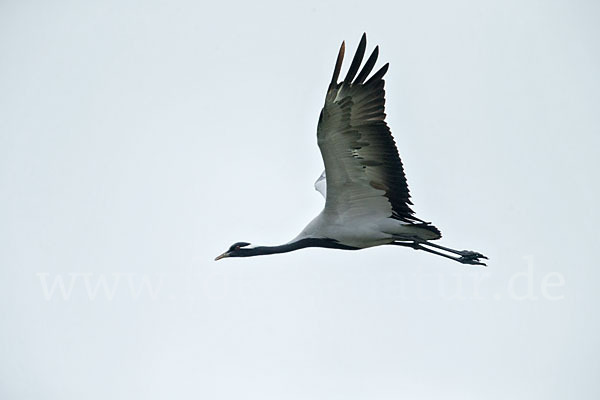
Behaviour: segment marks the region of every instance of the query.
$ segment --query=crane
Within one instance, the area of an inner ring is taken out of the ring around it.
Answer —
[[[338,82],[345,51],[345,41],[341,44],[333,74],[319,118],[317,130],[317,139],[324,163],[325,169],[315,183],[315,187],[325,198],[325,208],[292,240],[279,246],[254,246],[247,242],[236,242],[225,252],[214,259],[218,260],[229,257],[244,257],[283,253],[309,247],[317,247],[347,250],[356,250],[382,245],[393,245],[406,247],[445,257],[464,264],[486,265],[481,261],[488,258],[482,254],[474,251],[452,249],[432,242],[441,238],[441,231],[430,223],[415,217],[402,163],[390,130],[385,121],[385,95],[383,78],[389,67],[388,62],[370,76],[379,54],[378,45],[360,70],[366,48],[366,34],[363,34],[354,57],[344,79]]]

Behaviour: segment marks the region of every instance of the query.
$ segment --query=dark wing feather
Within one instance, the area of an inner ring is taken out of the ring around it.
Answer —
[[[388,69],[390,63],[386,63],[383,67],[378,70],[366,83],[365,81],[365,85],[369,85],[370,83],[380,81],[386,73]]]
[[[361,71],[357,78],[355,79],[354,84],[359,84],[363,83],[372,70],[375,64],[378,57],[378,54],[379,50],[377,45]]]
[[[363,59],[366,47],[366,34],[363,34],[356,52],[350,67],[344,80],[344,83],[351,84],[359,69]]]
[[[345,51],[345,42],[342,42],[338,55],[336,62],[336,63],[329,88],[331,89],[333,87],[337,85],[337,80],[339,76],[341,69]]]

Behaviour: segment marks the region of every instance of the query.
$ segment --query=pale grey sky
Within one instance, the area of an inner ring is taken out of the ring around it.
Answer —
[[[594,253],[599,246],[598,183],[600,136],[600,6],[593,1],[523,1],[265,2],[107,1],[3,1],[0,5],[0,300],[0,397],[4,399],[493,399],[596,399],[600,397],[599,267]],[[321,209],[324,201],[311,185],[323,169],[314,131],[341,40],[352,54],[363,31],[368,33],[368,50],[380,45],[380,64],[391,62],[386,81],[388,122],[399,146],[418,217],[434,222],[444,234],[441,244],[480,251],[491,258],[486,270],[405,249],[380,247],[357,252],[310,249],[283,255],[213,262],[214,257],[236,241],[278,245],[294,237]]]

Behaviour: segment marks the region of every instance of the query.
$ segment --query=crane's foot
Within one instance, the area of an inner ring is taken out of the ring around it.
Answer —
[[[478,253],[472,252],[471,253],[473,254],[465,255],[455,259],[457,261],[464,264],[477,265],[486,266],[486,264],[482,262],[481,262],[480,258],[486,259],[488,258]]]
[[[484,259],[488,259],[489,258],[480,253],[473,251],[465,250],[461,250],[463,251],[459,251],[456,253],[462,257],[460,258],[469,259],[476,259],[480,258]]]

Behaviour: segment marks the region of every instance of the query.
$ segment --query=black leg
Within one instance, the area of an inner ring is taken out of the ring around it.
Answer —
[[[460,255],[460,257],[455,257],[423,246],[426,245],[432,245],[431,243],[423,241],[415,241],[411,242],[394,242],[390,244],[406,247],[412,248],[416,250],[420,250],[437,255],[459,262],[463,264],[478,265],[486,266],[485,263],[480,262],[480,258],[486,259],[488,258],[479,253],[470,251],[460,251],[452,249],[448,249],[444,247],[437,245],[433,245],[433,247],[437,247],[450,252],[456,254]]]
[[[431,242],[425,241],[416,241],[421,244],[433,247],[459,255],[463,257],[472,258],[479,258],[488,259],[487,257],[480,253],[472,251],[464,250],[457,250],[445,247]]]

